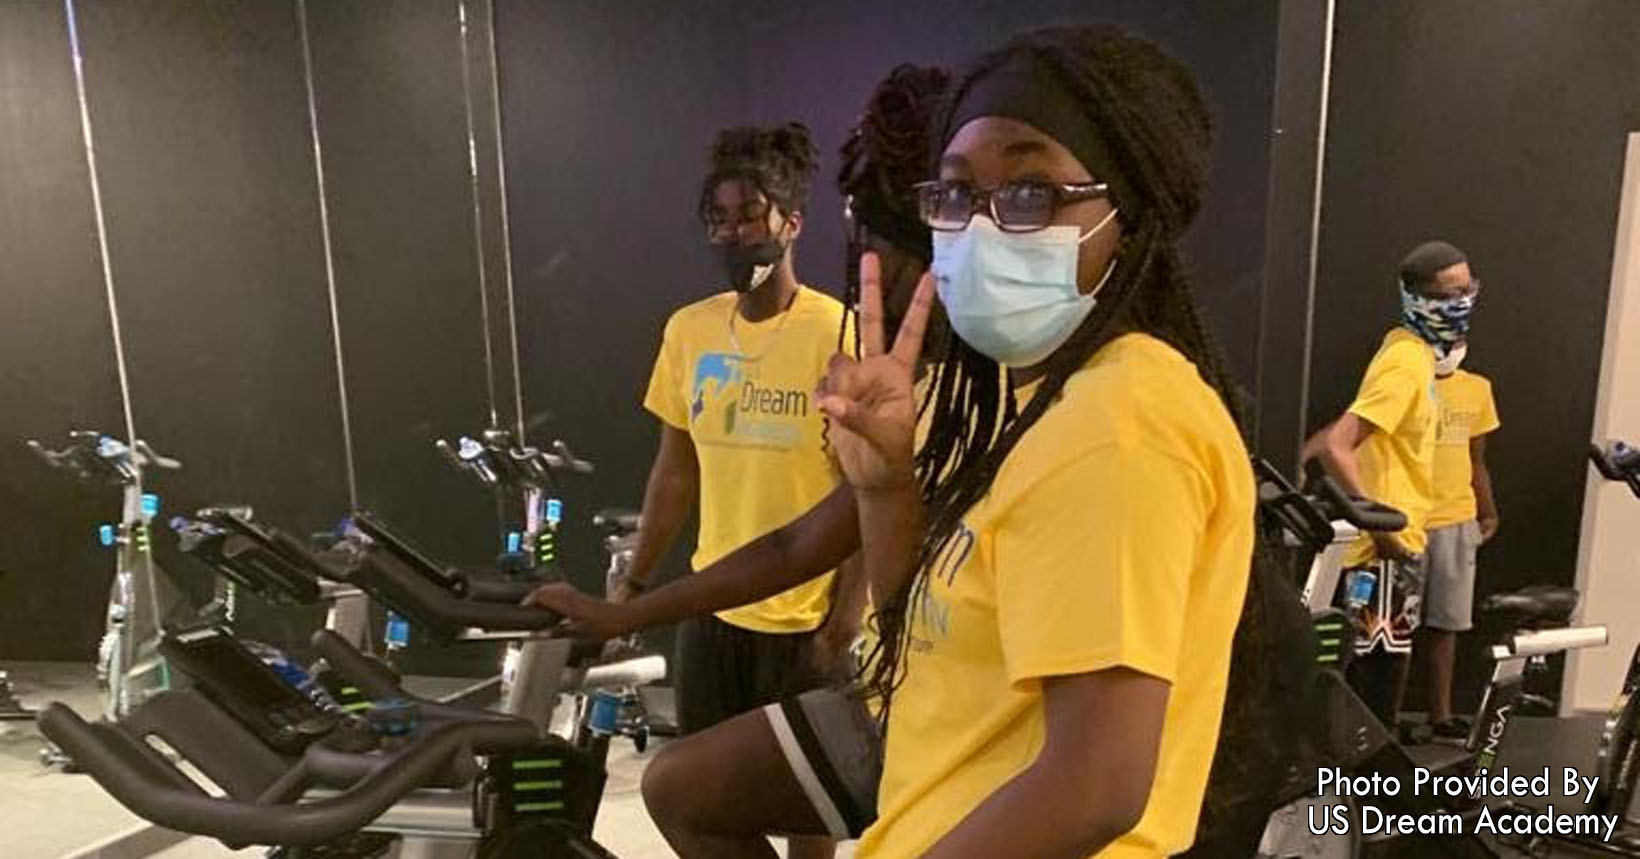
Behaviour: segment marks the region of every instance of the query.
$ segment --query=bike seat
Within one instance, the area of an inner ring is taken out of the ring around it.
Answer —
[[[1579,593],[1575,588],[1554,586],[1537,585],[1491,595],[1483,602],[1482,613],[1494,615],[1505,615],[1517,618],[1523,623],[1544,623],[1551,624],[1568,622],[1579,600]]]
[[[634,533],[638,530],[641,518],[640,511],[623,508],[607,508],[599,511],[594,517],[593,524],[607,536],[622,536]]]

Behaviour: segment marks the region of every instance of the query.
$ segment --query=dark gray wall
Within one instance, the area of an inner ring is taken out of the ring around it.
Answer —
[[[1294,473],[1307,426],[1307,397],[1310,348],[1314,333],[1311,304],[1316,195],[1330,19],[1328,4],[1304,0],[1281,0],[1278,13],[1275,83],[1271,120],[1268,193],[1265,202],[1265,246],[1254,376],[1249,380],[1257,406],[1255,445],[1261,456],[1286,473]]]
[[[1480,589],[1484,593],[1535,583],[1573,582],[1586,468],[1626,135],[1640,126],[1640,5],[1622,0],[1580,0],[1551,4],[1510,0],[1481,4],[1449,0],[1348,0],[1339,4],[1323,218],[1310,421],[1313,427],[1344,409],[1380,337],[1398,316],[1393,269],[1404,252],[1425,237],[1443,236],[1466,250],[1485,285],[1467,365],[1493,379],[1505,427],[1488,446],[1504,525],[1499,537],[1482,551]],[[1480,664],[1484,635],[1466,637],[1464,691],[1472,695],[1485,672]]]
[[[360,504],[415,535],[434,555],[483,557],[493,546],[494,513],[485,494],[435,456],[432,439],[476,432],[489,422],[490,392],[482,356],[485,345],[465,120],[459,24],[455,0],[378,4],[310,4],[310,22],[336,276]],[[500,399],[511,406],[510,384]],[[486,111],[483,126],[494,127]],[[314,357],[329,362],[329,352]]]
[[[57,477],[22,446],[23,437],[54,438],[72,427],[103,427],[124,432],[108,310],[96,252],[66,31],[59,2],[33,0],[0,4],[0,261],[0,453],[0,655],[82,659],[100,632],[113,557],[96,545],[95,524],[118,515],[118,499]]]
[[[333,525],[348,507],[348,478],[296,3],[79,0],[82,49],[138,435],[185,461],[185,471],[153,479],[169,513],[223,501],[250,503],[269,520],[298,534]],[[440,555],[469,562],[489,559],[497,546],[491,501],[444,466],[430,446],[435,436],[473,432],[489,420],[457,0],[397,0],[370,4],[310,3],[315,82],[335,250],[337,299],[362,503],[374,507]],[[21,437],[60,438],[68,429],[90,426],[124,436],[62,2],[26,2],[0,10],[0,171],[4,296],[15,312],[1,314],[0,391],[8,405],[0,452],[0,603],[46,622],[0,625],[0,653],[9,658],[86,658],[98,634],[112,559],[92,542],[95,523],[116,513],[108,493],[69,486],[25,456]],[[499,267],[501,256],[486,5],[472,2],[472,66],[488,262]],[[311,612],[273,612],[250,602],[242,614],[247,632],[289,644],[318,620]],[[500,379],[503,421],[513,420],[510,370]]]
[[[224,501],[250,503],[271,521],[314,530],[346,505],[346,486],[313,176],[300,52],[292,5],[236,0],[206,5],[183,3],[87,3],[79,6],[88,102],[93,128],[138,437],[183,460],[185,470],[149,480],[172,512]]]

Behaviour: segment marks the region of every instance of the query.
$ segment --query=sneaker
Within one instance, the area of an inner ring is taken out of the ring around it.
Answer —
[[[1467,740],[1471,732],[1471,724],[1463,718],[1455,716],[1441,722],[1435,723],[1432,727],[1433,735],[1438,738],[1456,740]]]

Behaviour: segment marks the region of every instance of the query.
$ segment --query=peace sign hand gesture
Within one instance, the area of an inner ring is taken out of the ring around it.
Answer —
[[[829,438],[848,481],[858,491],[898,490],[914,486],[913,449],[918,404],[913,390],[915,369],[922,345],[934,291],[931,276],[923,274],[891,349],[885,349],[879,261],[874,253],[866,253],[860,262],[862,356],[858,361],[840,354],[833,357],[816,393],[819,406],[833,423]]]

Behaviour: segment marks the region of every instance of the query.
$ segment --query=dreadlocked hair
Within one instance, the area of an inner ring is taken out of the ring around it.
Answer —
[[[713,192],[724,181],[736,180],[748,182],[784,213],[801,212],[806,208],[811,184],[818,168],[819,154],[808,128],[800,123],[793,122],[767,128],[746,126],[723,129],[718,134],[710,150],[708,171],[699,197],[697,213],[704,221],[711,205]]]
[[[1109,29],[1058,27],[1028,32],[978,60],[952,87],[933,122],[935,151],[957,130],[949,126],[965,92],[986,73],[1008,62],[1029,58],[1076,95],[1090,122],[1106,137],[1114,171],[1131,198],[1112,195],[1124,233],[1111,273],[1090,316],[1043,365],[1045,372],[1029,402],[1017,403],[996,362],[953,337],[938,364],[921,409],[932,409],[929,432],[915,459],[927,524],[914,575],[906,587],[879,606],[874,620],[879,637],[866,675],[869,692],[879,698],[885,727],[895,691],[902,681],[916,615],[928,597],[930,573],[959,530],[964,514],[985,496],[1009,454],[1060,395],[1067,381],[1102,347],[1124,332],[1139,331],[1160,339],[1189,359],[1243,427],[1241,398],[1212,335],[1199,314],[1175,241],[1198,212],[1205,190],[1211,133],[1210,119],[1188,71],[1153,45]],[[1204,832],[1273,790],[1273,780],[1285,767],[1289,736],[1265,710],[1270,687],[1268,615],[1282,610],[1289,593],[1272,596],[1262,562],[1253,571],[1235,638],[1222,734],[1203,813]],[[1294,593],[1284,607],[1296,613],[1304,635],[1309,623]]]
[[[908,227],[884,236],[907,252],[927,259],[930,253],[926,227],[921,226],[912,187],[928,175],[929,122],[940,97],[949,84],[950,74],[942,68],[903,64],[895,67],[874,89],[862,113],[843,146],[836,186],[846,201],[871,199],[881,210],[863,215],[850,206],[851,228],[846,242],[844,319],[838,333],[838,351],[845,351],[845,334],[853,326],[852,355],[860,355],[858,313],[860,290],[858,262],[865,249],[863,231],[887,232],[887,225],[864,223],[873,217],[891,218]],[[921,247],[903,247],[914,242]],[[916,233],[915,240],[904,233]]]

